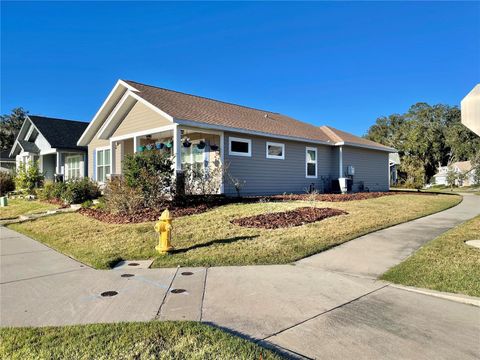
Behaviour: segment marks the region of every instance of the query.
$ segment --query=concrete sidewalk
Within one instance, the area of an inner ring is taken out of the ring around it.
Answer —
[[[290,355],[311,358],[356,359],[369,358],[406,359],[449,358],[476,359],[480,354],[478,339],[480,332],[480,308],[396,288],[377,280],[376,276],[408,255],[425,242],[454,226],[480,213],[480,196],[466,196],[461,204],[444,212],[364,236],[326,252],[290,265],[162,269],[139,269],[127,266],[117,270],[103,271],[92,269],[16,232],[1,227],[0,326],[57,325],[102,322],[162,320],[199,320],[284,351]],[[102,297],[104,291],[116,291],[116,296]],[[184,292],[172,293],[172,289],[184,289]]]

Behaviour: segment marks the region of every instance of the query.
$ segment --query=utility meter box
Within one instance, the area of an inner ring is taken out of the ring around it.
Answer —
[[[347,175],[350,176],[354,176],[355,174],[355,170],[354,166],[350,165],[347,168]]]

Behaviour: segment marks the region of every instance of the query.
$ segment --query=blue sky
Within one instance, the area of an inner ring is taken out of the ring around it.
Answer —
[[[329,2],[305,3],[252,3],[70,2],[1,2],[1,113],[8,113],[13,107],[22,106],[34,114],[90,121],[118,78],[122,78],[268,110],[280,112],[317,125],[328,124],[361,136],[379,116],[406,111],[411,104],[421,101],[457,105],[480,79],[480,3],[414,2],[333,3]]]

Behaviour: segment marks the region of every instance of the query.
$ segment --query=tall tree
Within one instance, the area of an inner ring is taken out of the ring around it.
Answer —
[[[25,111],[21,106],[12,110],[11,114],[0,115],[0,150],[5,151],[9,151],[12,147],[14,143],[16,137],[29,111]]]

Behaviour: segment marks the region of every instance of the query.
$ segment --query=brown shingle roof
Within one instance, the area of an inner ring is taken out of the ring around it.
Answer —
[[[332,138],[335,142],[339,142],[352,143],[358,145],[371,146],[379,148],[391,149],[390,148],[379,143],[360,137],[354,135],[337,129],[330,126],[321,126],[320,128]]]
[[[384,146],[329,127],[319,127],[302,122],[282,114],[252,108],[207,98],[147,85],[132,81],[124,80],[128,84],[138,90],[138,95],[147,101],[176,119],[194,121],[219,126],[253,131],[270,134],[324,142],[334,145],[337,141],[345,141],[384,148]],[[345,138],[350,140],[340,140]]]

